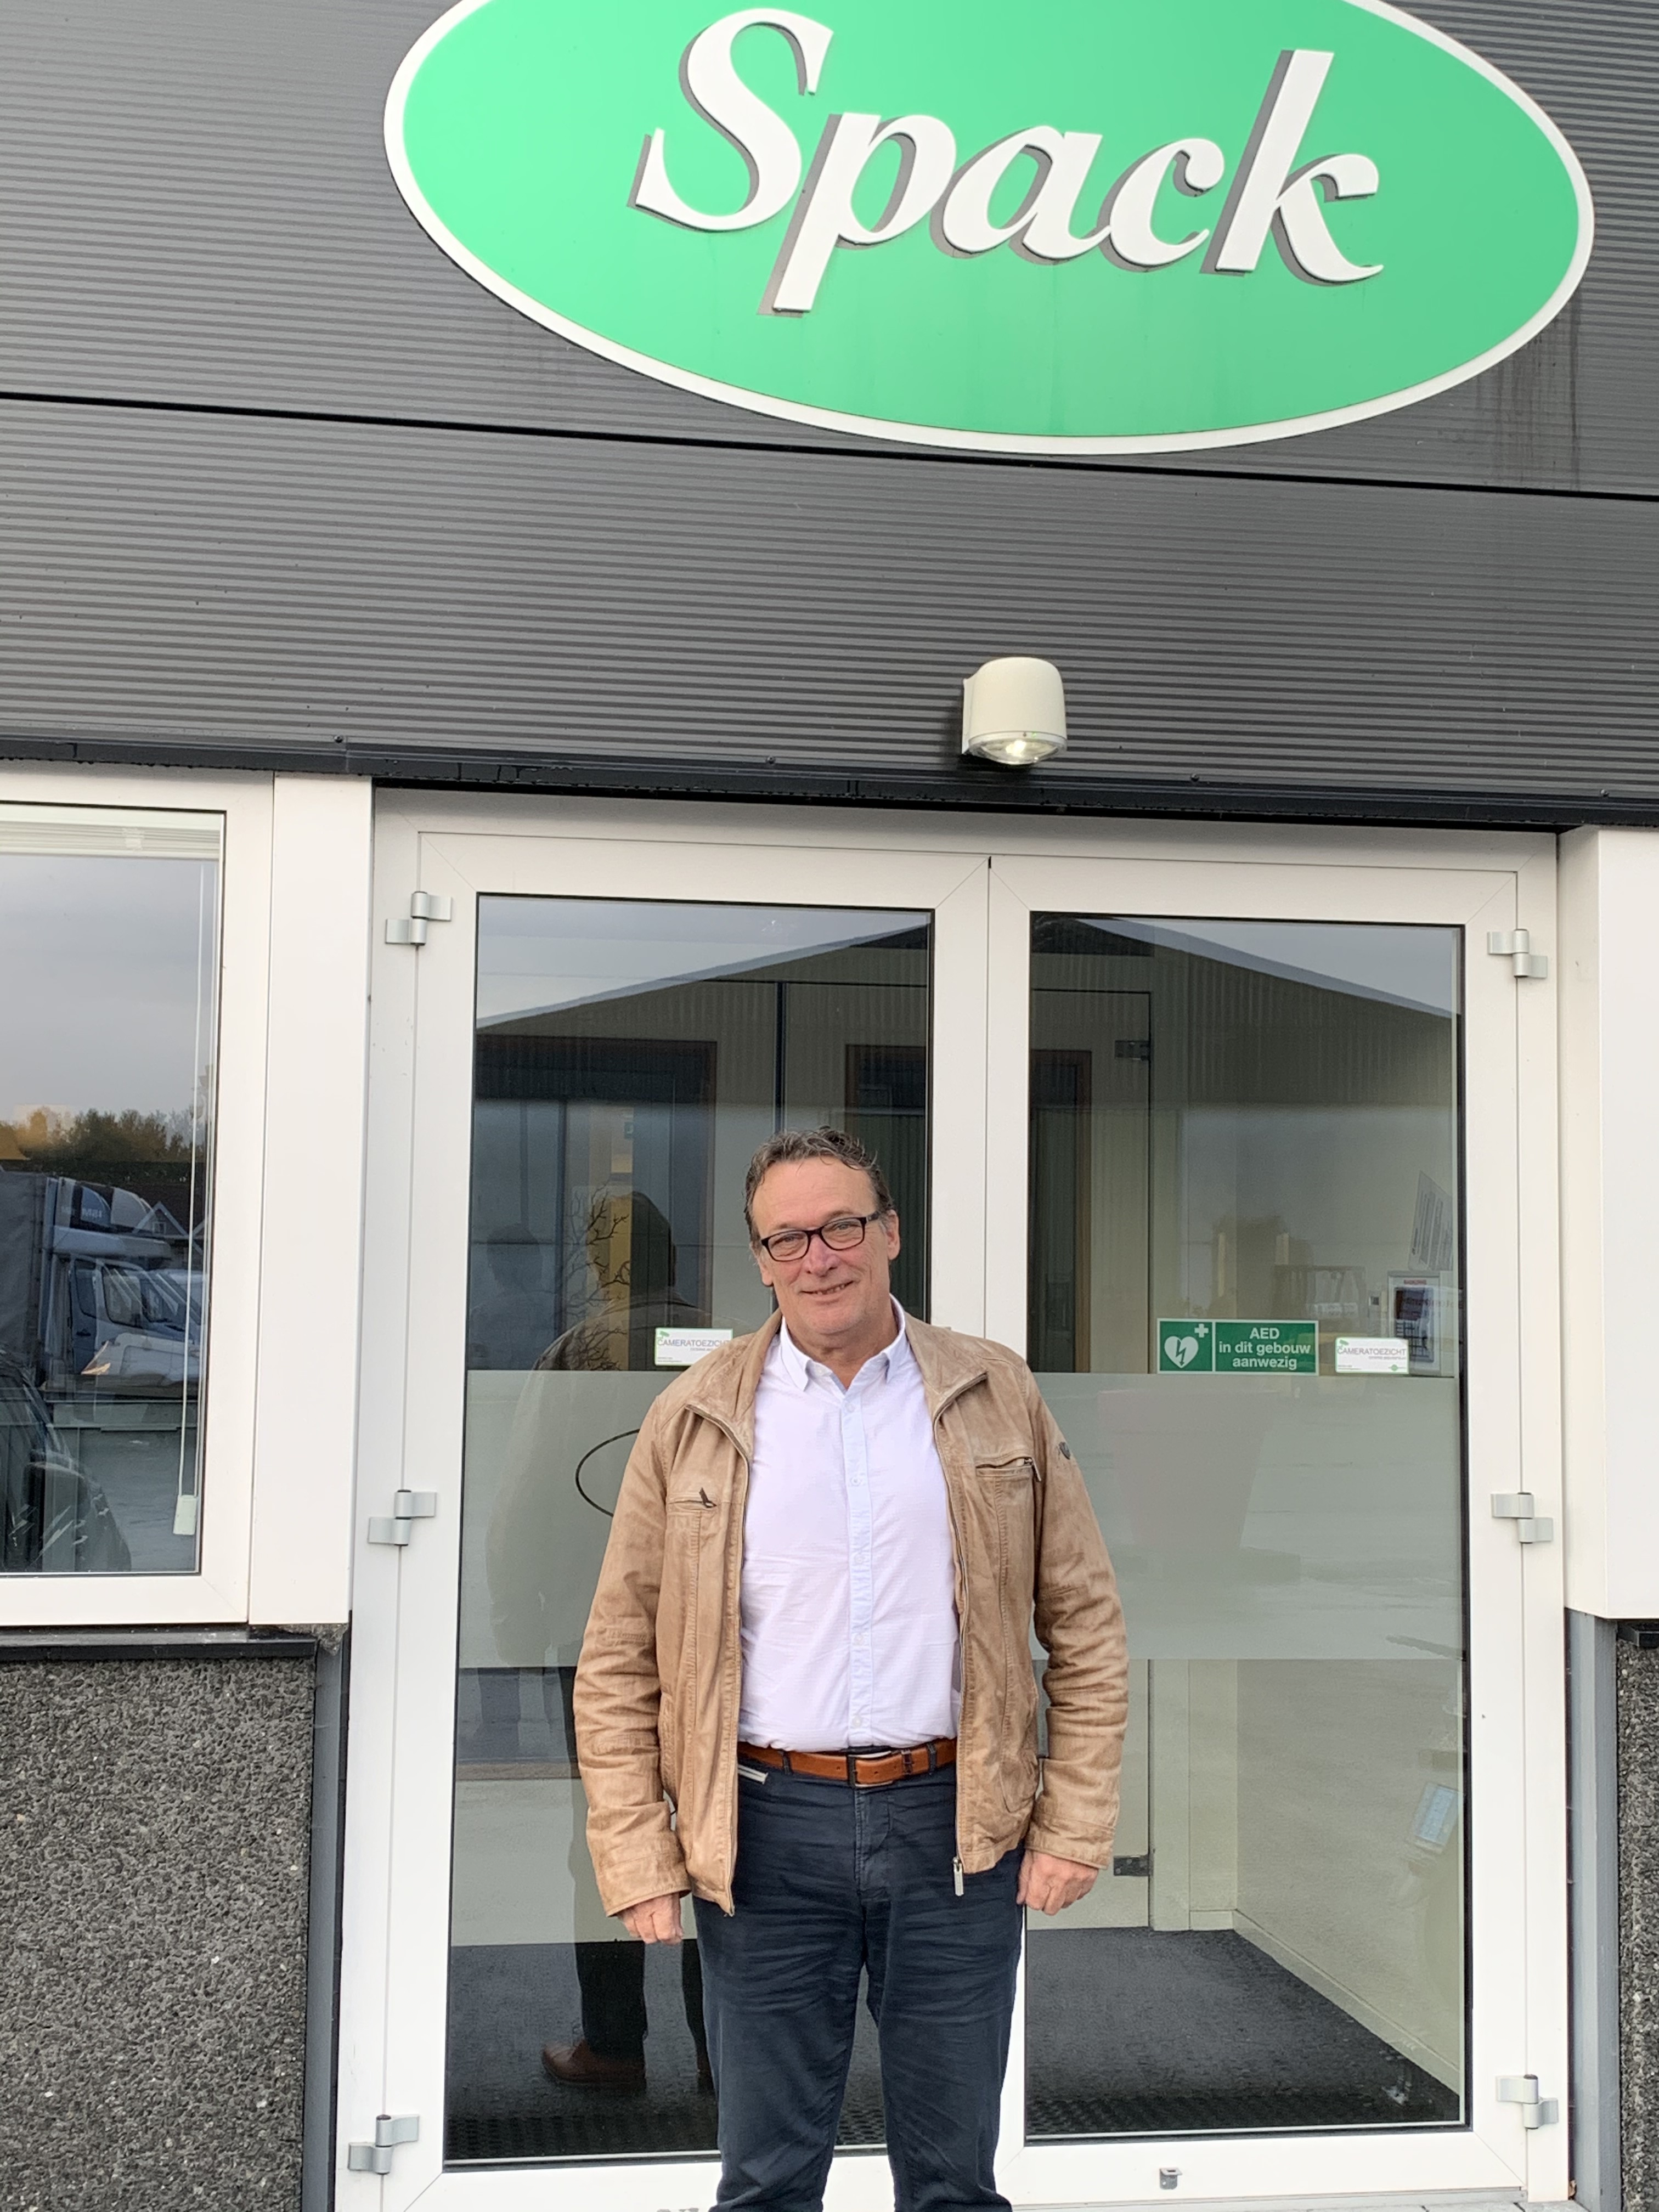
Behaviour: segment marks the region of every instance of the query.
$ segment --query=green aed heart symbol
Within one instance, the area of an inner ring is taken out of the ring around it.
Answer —
[[[1177,1338],[1172,1335],[1165,1339],[1164,1347],[1165,1356],[1176,1367],[1183,1369],[1191,1364],[1197,1356],[1199,1347],[1197,1339],[1192,1335]]]

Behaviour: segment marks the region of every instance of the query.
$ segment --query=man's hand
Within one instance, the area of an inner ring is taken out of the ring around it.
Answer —
[[[647,1944],[661,1942],[678,1945],[683,1940],[681,1893],[651,1898],[624,1909],[621,1917],[630,1936]],[[1063,1867],[1070,1863],[1054,1860],[1049,1863]]]
[[[1026,1850],[1019,1874],[1017,1901],[1020,1905],[1033,1907],[1051,1917],[1079,1900],[1094,1887],[1098,1870],[1091,1866],[1039,1850]]]

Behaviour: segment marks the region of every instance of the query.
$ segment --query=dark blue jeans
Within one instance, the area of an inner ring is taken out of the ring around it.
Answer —
[[[741,1773],[734,1915],[696,1900],[709,2052],[719,2096],[720,2207],[817,2212],[833,2153],[852,2048],[861,1968],[868,1968],[870,2010],[878,2026],[889,2154],[898,2212],[944,2212],[1006,2206],[994,2181],[1000,2092],[1007,2057],[1022,1921],[1016,1899],[1019,1852],[954,1888],[955,1776],[950,1769],[872,1790],[767,1771],[763,1782]]]

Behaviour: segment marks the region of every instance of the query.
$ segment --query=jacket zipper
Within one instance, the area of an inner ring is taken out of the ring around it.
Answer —
[[[733,1545],[741,1543],[742,1510],[745,1500],[750,1469],[750,1455],[731,1425],[709,1407],[696,1405],[691,1409],[724,1435],[738,1462],[738,1472],[728,1504],[732,1516],[727,1530],[726,1557],[722,1568],[722,1634],[729,1622]],[[727,1808],[731,1817],[728,1841],[727,1886],[729,1890],[735,1853],[735,1802]],[[737,1778],[734,1757],[731,1771],[732,1791],[734,1801]],[[712,1507],[715,1502],[707,1497],[706,1487],[699,1487],[702,1503]],[[737,1657],[733,1662],[740,1668],[740,1636],[736,1641]],[[735,1749],[735,1714],[733,1711],[732,1733]],[[722,1727],[726,1717],[722,1713]]]
[[[955,1497],[946,1479],[947,1512],[951,1529],[958,1595],[957,1602],[959,1636],[963,1662],[962,1697],[957,1722],[958,1737],[962,1737],[968,1712],[968,1582]],[[964,1894],[964,1878],[960,1850],[961,1801],[957,1794],[956,1850],[952,1861],[954,1893],[959,1899]],[[939,1422],[945,1412],[970,1384],[965,1384],[942,1402],[933,1420],[936,1438]]]

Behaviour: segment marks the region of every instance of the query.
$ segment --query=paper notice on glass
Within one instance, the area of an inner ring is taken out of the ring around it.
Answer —
[[[683,1328],[659,1327],[654,1332],[654,1364],[658,1367],[685,1368],[694,1364],[712,1349],[732,1340],[733,1333],[731,1328]]]
[[[1334,1364],[1337,1374],[1407,1375],[1410,1370],[1409,1346],[1406,1338],[1337,1336],[1334,1347]]]

